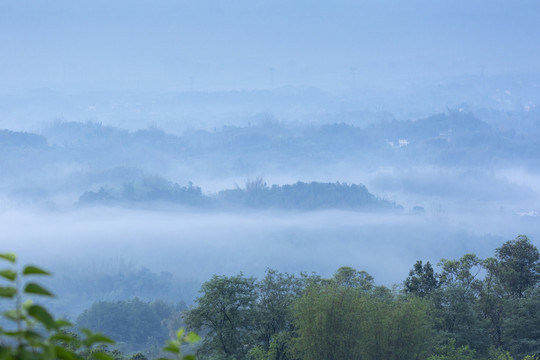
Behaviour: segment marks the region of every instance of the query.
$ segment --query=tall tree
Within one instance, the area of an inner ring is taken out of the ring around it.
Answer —
[[[186,312],[186,324],[191,328],[206,334],[199,350],[200,356],[218,356],[219,358],[240,360],[245,358],[252,342],[250,334],[254,325],[253,309],[256,301],[255,278],[245,278],[241,272],[239,275],[230,277],[214,275],[211,279],[203,284],[200,291],[202,295],[195,300],[196,306]]]
[[[365,271],[359,271],[353,268],[349,267],[340,267],[336,272],[333,277],[333,281],[335,281],[338,286],[353,288],[356,288],[366,292],[372,290],[374,286],[374,280],[372,276]]]
[[[521,298],[513,298],[505,302],[505,315],[503,319],[503,329],[502,338],[505,349],[509,351],[515,358],[521,358],[529,354],[534,354],[540,357],[540,287],[527,290]]]
[[[490,321],[490,333],[494,340],[496,345],[512,352],[519,348],[508,334],[509,331],[515,335],[519,334],[518,328],[524,328],[516,322],[527,323],[529,319],[536,316],[523,311],[518,311],[527,301],[522,302],[517,300],[526,298],[526,294],[534,293],[533,289],[538,286],[540,278],[540,255],[538,250],[525,235],[519,235],[513,240],[508,241],[495,251],[495,257],[486,259],[484,263],[487,273],[482,285],[480,296],[480,304],[485,317]],[[526,338],[526,334],[521,334],[521,338]],[[509,344],[514,342],[514,345]]]
[[[310,360],[345,359],[363,359],[367,360],[392,359],[400,360],[415,359],[425,356],[431,329],[426,301],[419,298],[401,299],[394,294],[381,297],[381,290],[376,288],[368,292],[361,286],[351,286],[351,281],[339,281],[333,280],[311,284],[298,301],[295,308],[295,323],[299,337],[296,341],[296,349],[302,359]],[[334,278],[342,278],[341,275],[352,274],[351,269],[341,269]],[[345,276],[345,280],[357,277]]]
[[[429,261],[424,265],[422,265],[422,261],[418,260],[410,271],[408,276],[404,283],[406,292],[414,294],[423,297],[430,294],[434,290],[437,288],[438,284],[433,268]]]
[[[256,312],[255,316],[256,318],[254,331],[257,342],[262,344],[263,351],[268,351],[272,342],[278,341],[274,337],[279,333],[292,330],[292,321],[291,314],[293,301],[299,296],[302,290],[302,281],[291,274],[281,273],[271,269],[267,269],[265,277],[256,284],[258,299],[255,310]]]
[[[362,357],[362,350],[359,339],[365,325],[365,319],[363,315],[366,301],[366,297],[360,297],[355,289],[337,286],[334,282],[326,284],[311,284],[296,305],[295,316],[295,323],[299,337],[296,343],[296,349],[301,354],[300,358],[308,360],[326,360],[357,359]]]
[[[499,248],[496,249],[496,255],[497,261],[491,271],[494,271],[506,293],[511,296],[521,298],[526,290],[531,287],[536,285],[540,280],[540,254],[538,250],[525,235],[518,235],[515,240],[508,241]]]
[[[490,344],[485,340],[485,332],[488,326],[482,315],[479,305],[478,298],[482,283],[477,278],[483,268],[483,261],[474,254],[466,254],[459,259],[455,260],[442,259],[438,264],[441,268],[441,272],[438,276],[439,282],[439,288],[432,294],[431,298],[435,307],[436,328],[442,339],[453,338],[459,346],[469,346],[483,353],[487,353]]]

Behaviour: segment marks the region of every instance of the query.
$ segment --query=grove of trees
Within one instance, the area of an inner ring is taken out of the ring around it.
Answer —
[[[442,259],[435,270],[431,264],[419,261],[415,264],[401,287],[391,289],[376,285],[370,274],[347,267],[340,268],[332,278],[324,279],[314,274],[295,276],[268,270],[265,278],[258,280],[241,274],[234,276],[215,276],[202,285],[200,296],[184,315],[188,327],[205,335],[197,353],[204,359],[245,359],[268,360],[303,359],[309,360],[338,359],[364,359],[368,360],[405,359],[517,359],[540,355],[540,258],[538,250],[525,235],[521,235],[496,249],[494,258],[482,259],[471,253],[455,260]]]

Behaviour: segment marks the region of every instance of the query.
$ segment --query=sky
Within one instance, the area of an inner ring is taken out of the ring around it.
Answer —
[[[151,91],[210,91],[259,89],[287,86],[313,86],[332,91],[354,88],[371,88],[398,89],[425,82],[471,75],[538,72],[537,65],[540,61],[540,24],[537,20],[540,9],[539,1],[462,1],[395,0],[373,1],[348,0],[332,1],[301,0],[289,1],[282,0],[112,1],[21,1],[3,0],[0,4],[0,91],[6,93],[44,88],[62,91],[128,90]]]

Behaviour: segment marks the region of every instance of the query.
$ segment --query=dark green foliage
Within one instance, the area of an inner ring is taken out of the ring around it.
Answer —
[[[436,319],[435,326],[444,339],[450,337],[455,340],[458,346],[468,345],[485,353],[489,346],[485,339],[485,334],[488,330],[488,324],[483,317],[481,310],[477,301],[482,283],[477,277],[482,268],[482,262],[475,254],[467,254],[457,260],[442,259],[439,264],[442,268],[439,277],[439,288],[432,293],[431,297],[434,308],[434,315]]]
[[[376,286],[368,273],[348,267],[339,268],[331,279],[323,279],[317,276],[298,278],[270,270],[261,282],[250,279],[252,295],[244,294],[250,301],[243,310],[241,320],[230,334],[244,334],[242,345],[227,354],[219,347],[220,333],[213,330],[210,323],[196,328],[208,333],[205,340],[210,346],[202,349],[201,355],[210,358],[269,360],[348,359],[406,359],[457,360],[468,359],[509,360],[537,353],[540,346],[538,288],[538,283],[530,285],[521,297],[507,290],[497,272],[491,269],[509,264],[495,258],[483,261],[473,254],[467,254],[456,260],[441,259],[438,272],[428,263],[417,262],[405,282],[404,294],[400,295],[384,287]],[[199,304],[188,312],[188,316],[198,316],[220,308],[219,298],[210,284],[222,284],[223,290],[245,278],[214,277],[202,291],[207,302]],[[531,245],[526,253],[535,254],[536,248]],[[252,184],[255,189],[264,188],[264,183]],[[502,246],[514,245],[517,241],[510,241]]]
[[[502,324],[504,313],[504,304],[506,301],[506,296],[494,271],[490,270],[496,268],[497,264],[495,258],[489,258],[484,261],[484,265],[488,271],[484,280],[482,286],[479,296],[478,303],[483,315],[489,322],[489,330],[488,334],[492,344],[498,347],[503,346],[502,335]]]
[[[505,303],[505,313],[502,322],[503,331],[502,340],[506,349],[512,354],[520,358],[530,354],[534,354],[540,358],[540,286],[525,292],[522,297],[510,299]]]
[[[523,297],[524,292],[528,289],[538,284],[540,280],[540,254],[538,250],[525,235],[520,235],[514,240],[508,241],[499,248],[496,249],[496,261],[490,264],[489,270],[494,273],[505,292],[511,296],[516,297]]]
[[[255,291],[256,287],[254,278],[247,278],[241,274],[231,277],[213,275],[211,280],[204,283],[201,288],[201,296],[195,300],[197,305],[189,310],[186,315],[186,323],[192,329],[206,333],[199,351],[202,356],[216,355],[224,359],[244,359],[252,344],[250,333],[254,326],[254,312],[256,296]]]
[[[293,333],[294,327],[292,319],[293,303],[301,294],[306,283],[313,280],[305,275],[299,278],[286,273],[281,273],[268,269],[264,278],[258,281],[252,278],[245,278],[241,274],[235,277],[221,277],[215,276],[200,289],[203,295],[196,300],[197,305],[189,310],[186,317],[187,324],[195,329],[199,329],[207,334],[199,353],[205,358],[242,359],[248,357],[257,359],[278,360],[292,359],[289,349],[294,337]]]
[[[534,348],[538,341],[534,340],[528,345],[514,343],[510,346],[507,331],[511,331],[517,337],[528,338],[529,334],[521,333],[516,329],[523,328],[519,323],[527,323],[531,316],[522,311],[517,311],[521,306],[513,307],[519,304],[526,304],[528,300],[521,302],[515,300],[532,296],[539,285],[540,262],[538,250],[525,235],[518,235],[514,240],[508,241],[496,250],[496,257],[487,259],[483,262],[487,272],[480,295],[479,302],[484,315],[490,321],[490,334],[496,346],[502,347],[516,355],[513,351],[522,352],[518,349]],[[513,339],[518,342],[521,340]],[[512,345],[514,350],[510,349]]]
[[[299,296],[303,288],[300,280],[289,274],[279,273],[274,270],[268,269],[265,277],[256,283],[257,299],[257,303],[255,308],[254,325],[253,331],[256,343],[262,344],[262,349],[267,352],[273,344],[277,358],[282,357],[278,354],[285,351],[279,347],[283,344],[283,338],[278,335],[293,329],[291,321],[292,302]]]
[[[364,271],[359,271],[350,267],[340,267],[334,275],[333,280],[337,285],[341,287],[354,288],[358,289],[363,292],[367,292],[373,289],[374,285],[374,281],[373,277]]]
[[[417,261],[414,266],[413,270],[410,270],[409,275],[405,281],[405,288],[406,292],[414,294],[418,296],[423,297],[430,294],[437,288],[438,284],[437,280],[435,277],[434,271],[430,263],[428,262],[424,265],[422,265],[422,261]]]
[[[520,358],[526,355],[538,353],[540,346],[538,327],[540,322],[538,296],[538,251],[526,236],[519,235],[515,240],[508,241],[496,250],[496,257],[482,260],[473,254],[467,254],[457,260],[442,259],[439,264],[441,272],[437,274],[425,268],[419,260],[405,282],[405,292],[423,297],[429,300],[431,314],[436,332],[435,341],[442,345],[433,359],[475,358],[482,357],[497,359],[506,359],[509,355]],[[423,290],[426,273],[430,284],[434,284],[433,279],[437,279],[437,287],[427,291]],[[463,350],[468,354],[459,354]],[[477,355],[472,354],[473,349]]]
[[[439,338],[444,339],[451,337],[455,339],[458,346],[463,346],[467,345],[484,352],[486,351],[490,344],[486,339],[486,335],[489,329],[488,324],[483,317],[474,293],[469,289],[459,283],[452,283],[443,286],[435,291],[431,296],[433,307],[433,313],[435,324],[435,328],[439,334]]]
[[[446,344],[437,348],[435,355],[429,357],[428,360],[475,360],[476,358],[474,349],[470,349],[468,345],[457,347],[455,339],[449,338]]]
[[[139,352],[138,352],[129,357],[129,360],[148,360],[148,359],[143,353]]]

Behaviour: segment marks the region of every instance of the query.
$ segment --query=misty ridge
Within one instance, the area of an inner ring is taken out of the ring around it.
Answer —
[[[5,171],[1,181],[4,194],[13,199],[29,202],[49,201],[67,194],[77,204],[165,201],[192,206],[213,207],[237,206],[302,209],[335,208],[352,208],[370,205],[389,208],[396,199],[386,198],[387,194],[402,191],[432,195],[470,196],[476,190],[475,179],[482,177],[517,199],[529,197],[536,190],[499,180],[495,172],[506,169],[537,169],[540,151],[537,145],[537,130],[523,132],[507,127],[497,127],[460,108],[413,121],[381,121],[360,127],[344,123],[313,125],[285,124],[265,114],[261,123],[242,126],[225,126],[212,130],[189,130],[178,136],[155,127],[132,131],[99,123],[57,122],[50,124],[39,133],[0,130],[1,164]],[[483,201],[496,197],[483,187],[477,194]],[[471,180],[470,187],[455,187]],[[437,183],[428,183],[438,175]]]
[[[296,210],[343,209],[361,209],[368,210],[397,209],[401,208],[390,202],[378,199],[367,191],[366,186],[351,185],[336,183],[320,183],[314,182],[308,183],[298,182],[294,184],[281,186],[275,185],[269,187],[262,178],[247,182],[245,188],[222,190],[214,196],[205,196],[199,187],[191,185],[184,187],[169,182],[159,177],[143,177],[140,181],[124,184],[123,189],[106,189],[102,187],[96,192],[85,192],[79,199],[78,204],[85,205],[100,203],[110,204],[152,202],[169,202],[196,207],[211,208],[216,208],[224,210],[238,208],[265,208],[285,210],[289,209]]]

